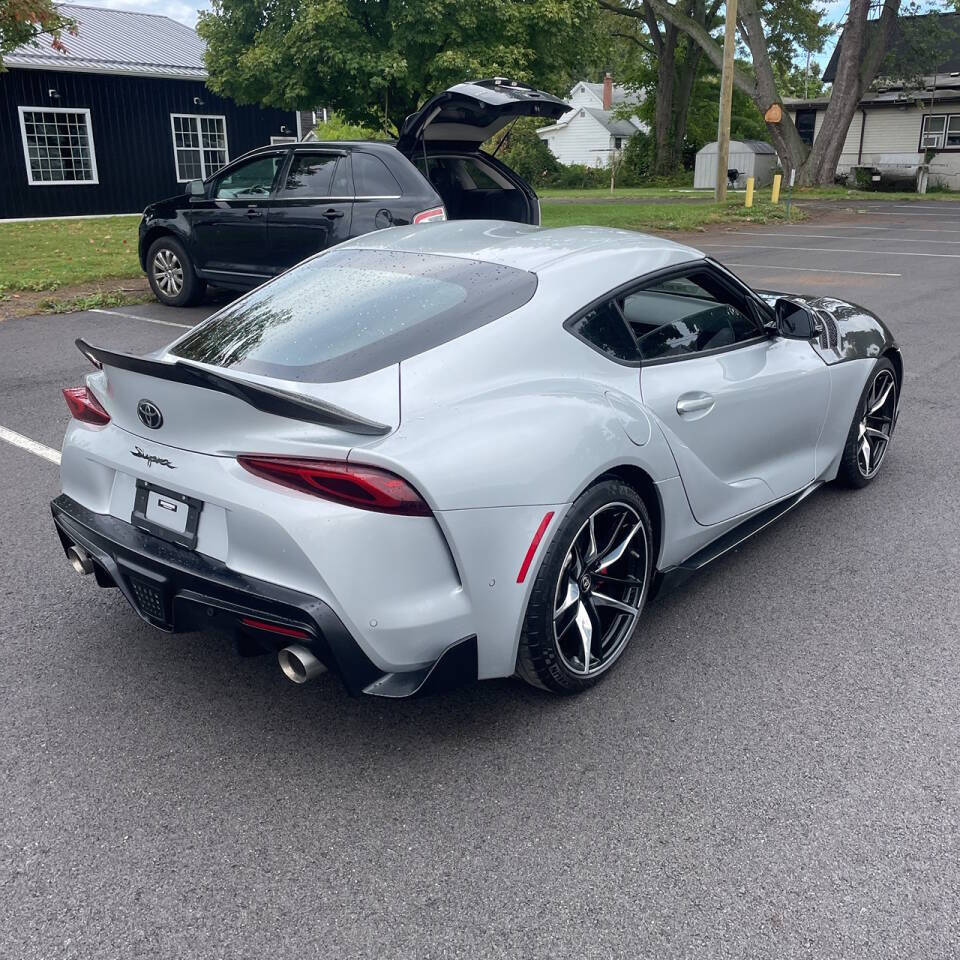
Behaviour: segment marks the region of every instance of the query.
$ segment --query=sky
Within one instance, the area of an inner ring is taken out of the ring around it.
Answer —
[[[193,27],[196,23],[198,9],[208,9],[210,5],[202,0],[76,0],[76,2],[95,6],[125,10],[133,12],[162,14],[187,25]]]

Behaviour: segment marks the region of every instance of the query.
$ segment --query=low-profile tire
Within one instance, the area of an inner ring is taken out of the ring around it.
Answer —
[[[845,444],[836,480],[842,485],[856,489],[865,487],[875,479],[885,460],[895,426],[899,395],[895,369],[889,359],[883,357],[878,360],[865,385],[857,406]]]
[[[159,301],[167,306],[180,307],[192,305],[201,299],[206,289],[206,283],[197,276],[189,257],[181,243],[171,236],[162,236],[151,244],[146,259],[147,275],[152,290]]]
[[[648,511],[634,487],[613,478],[599,481],[576,500],[553,535],[535,579],[525,615],[517,659],[517,675],[530,684],[556,693],[575,694],[594,685],[617,662],[631,639],[648,594],[653,562],[653,541]]]

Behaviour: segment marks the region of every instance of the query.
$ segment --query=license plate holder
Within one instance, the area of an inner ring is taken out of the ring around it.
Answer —
[[[196,548],[199,519],[203,506],[203,501],[137,478],[135,502],[131,518],[132,525],[164,540],[192,549]]]

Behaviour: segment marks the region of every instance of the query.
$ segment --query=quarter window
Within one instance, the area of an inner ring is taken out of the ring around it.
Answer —
[[[282,196],[298,196],[306,198],[324,198],[333,196],[331,189],[339,156],[332,153],[301,153],[293,155],[281,192]]]
[[[225,118],[221,116],[203,116],[172,114],[171,119],[176,168],[178,182],[186,182],[196,179],[207,179],[228,163],[228,153]]]
[[[361,197],[377,197],[388,198],[399,197],[402,192],[399,184],[384,162],[377,157],[370,154],[354,152],[352,156],[354,181],[357,195]]]
[[[90,116],[88,109],[64,109],[52,110],[30,107],[19,107],[19,114],[24,153],[29,185],[56,185],[97,184],[98,179]]]

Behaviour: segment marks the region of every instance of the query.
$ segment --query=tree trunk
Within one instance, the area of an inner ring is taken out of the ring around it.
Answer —
[[[866,38],[870,0],[851,0],[847,22],[841,40],[833,92],[826,110],[820,130],[806,163],[798,173],[798,182],[805,185],[833,184],[837,166],[849,128],[860,101],[875,76],[889,43],[899,10],[900,0],[887,0],[871,42],[867,45]]]
[[[655,112],[654,149],[653,176],[667,176],[673,173],[676,166],[677,154],[674,136],[676,66],[675,61],[678,31],[673,25],[667,24],[659,48]]]
[[[832,183],[847,132],[860,99],[873,80],[888,46],[899,11],[901,0],[885,0],[878,27],[866,43],[866,24],[871,0],[851,0],[847,23],[841,38],[837,73],[823,123],[812,150],[801,140],[794,122],[784,110],[781,123],[766,125],[785,171],[797,170],[797,183],[803,185]],[[750,97],[762,114],[775,103],[782,106],[766,42],[763,23],[756,0],[741,0],[739,17],[742,36],[750,49],[754,70],[754,75],[735,67],[734,85]],[[674,25],[697,44],[719,70],[722,66],[722,49],[705,25],[668,0],[644,0],[644,5],[666,22]],[[603,8],[628,16],[639,17],[639,12],[611,0],[597,0]]]

